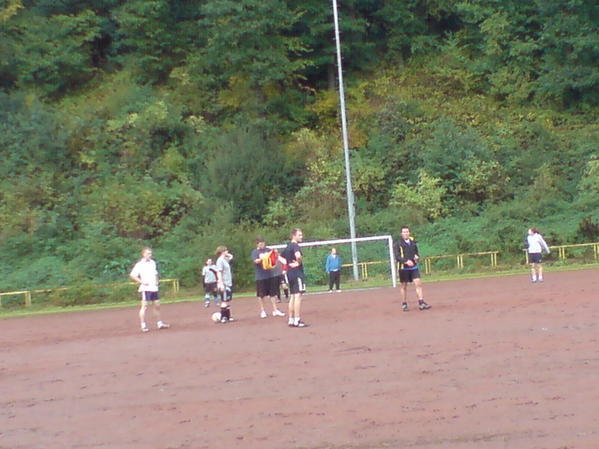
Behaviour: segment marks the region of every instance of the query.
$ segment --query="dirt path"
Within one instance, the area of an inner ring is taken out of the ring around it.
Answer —
[[[0,449],[325,449],[353,448],[592,449],[599,448],[599,270],[573,272],[548,273],[546,283],[533,285],[523,276],[425,284],[425,297],[434,309],[401,313],[396,288],[309,296],[305,298],[303,318],[313,325],[305,329],[289,329],[284,318],[259,319],[254,300],[238,300],[232,307],[238,323],[214,325],[200,302],[165,305],[163,312],[172,329],[141,334],[138,329],[135,308],[0,320]]]

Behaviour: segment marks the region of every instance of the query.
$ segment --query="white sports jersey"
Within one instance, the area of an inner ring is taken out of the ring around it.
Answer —
[[[136,263],[129,276],[140,278],[142,283],[140,285],[138,289],[139,292],[147,291],[148,292],[156,292],[159,290],[158,283],[158,276],[157,267],[155,261],[151,259],[148,260],[142,259]]]

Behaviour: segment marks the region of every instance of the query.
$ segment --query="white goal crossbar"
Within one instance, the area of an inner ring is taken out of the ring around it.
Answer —
[[[322,246],[358,242],[377,241],[386,240],[388,244],[389,257],[389,261],[392,279],[392,284],[395,288],[397,284],[393,246],[393,239],[391,235],[383,235],[379,236],[359,237],[352,239],[353,238],[305,242],[300,243],[299,246],[301,247]],[[278,244],[276,245],[268,245],[269,248],[276,249],[281,249],[286,247],[286,244]]]

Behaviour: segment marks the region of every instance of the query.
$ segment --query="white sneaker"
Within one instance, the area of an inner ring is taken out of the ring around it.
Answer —
[[[170,328],[170,325],[166,323],[162,322],[158,322],[157,324],[157,328],[160,329],[166,329]]]
[[[284,313],[279,310],[274,310],[272,313],[272,315],[276,317],[279,316],[277,317],[282,317],[286,316],[285,313]]]
[[[264,311],[263,310],[260,314],[260,318],[267,318],[267,313]],[[274,313],[273,314],[274,316]]]
[[[337,293],[340,293],[341,291],[341,289],[337,289]]]
[[[142,326],[141,329],[141,331],[145,333],[145,332],[149,332],[149,328],[146,326]]]

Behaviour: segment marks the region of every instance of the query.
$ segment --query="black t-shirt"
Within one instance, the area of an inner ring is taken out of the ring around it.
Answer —
[[[290,264],[297,261],[296,254],[298,252],[302,254],[299,244],[294,242],[290,242],[280,255],[287,260],[287,272],[288,278],[292,279],[298,277],[303,277],[304,273],[303,268],[303,264],[301,261],[299,267],[291,267]]]

